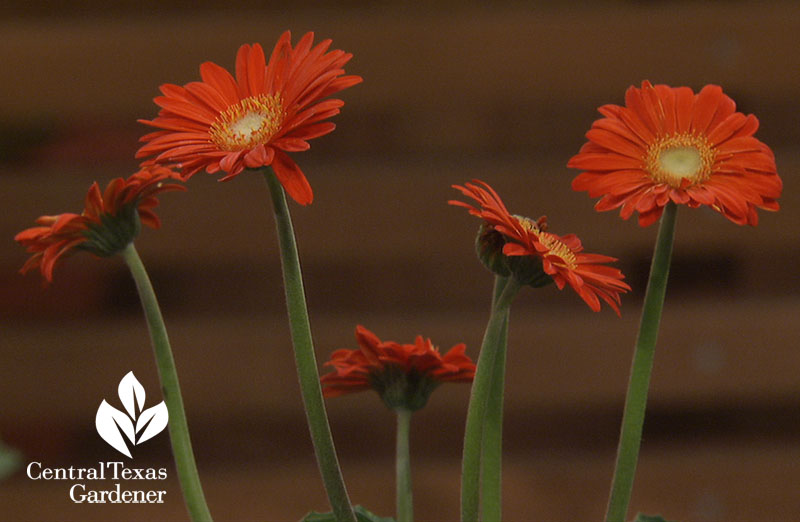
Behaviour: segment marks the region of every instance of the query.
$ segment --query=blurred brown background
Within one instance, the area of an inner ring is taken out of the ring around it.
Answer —
[[[69,258],[57,268],[53,286],[43,289],[38,274],[16,274],[27,256],[11,239],[41,214],[80,210],[88,185],[135,172],[137,140],[147,129],[135,119],[154,117],[158,84],[195,81],[201,61],[211,60],[230,69],[239,44],[258,41],[270,49],[283,29],[292,28],[295,41],[309,29],[355,55],[347,69],[366,81],[341,94],[346,103],[334,133],[313,142],[311,151],[294,155],[316,191],[313,206],[292,206],[319,360],[337,348],[354,347],[353,329],[360,322],[384,338],[408,343],[419,333],[446,349],[463,340],[475,358],[488,314],[492,277],[475,260],[471,246],[478,221],[445,203],[456,194],[449,185],[480,177],[494,186],[514,213],[549,216],[553,232],[579,234],[587,250],[616,256],[635,291],[623,297],[623,314],[592,313],[572,291],[550,288],[522,292],[512,310],[506,401],[505,515],[510,520],[600,520],[604,513],[628,371],[656,226],[643,229],[610,213],[597,214],[585,193],[572,193],[566,161],[579,149],[601,103],[623,103],[624,89],[643,80],[698,88],[715,82],[762,123],[758,136],[773,148],[786,187],[778,214],[762,213],[758,228],[737,227],[712,211],[681,208],[671,274],[632,509],[697,521],[800,520],[800,368],[798,200],[793,179],[800,163],[800,11],[796,3],[571,1],[552,3],[446,1],[422,8],[411,2],[280,3],[230,0],[223,9],[211,2],[81,1],[56,7],[45,1],[9,2],[0,9],[0,204],[6,211],[1,223],[0,437],[24,453],[24,461],[66,467],[123,459],[97,436],[94,414],[103,397],[115,403],[117,382],[132,369],[156,402],[158,386],[153,357],[133,283],[120,259]],[[145,231],[136,243],[154,282],[172,338],[200,472],[216,520],[297,520],[310,509],[327,510],[303,417],[288,335],[274,225],[263,178],[246,174],[224,185],[202,172],[189,181],[189,192],[161,197],[162,231]],[[461,442],[469,387],[449,384],[439,389],[411,425],[416,512],[418,520],[457,520]],[[329,415],[352,500],[383,516],[393,513],[394,418],[372,393],[329,400]],[[164,435],[138,447],[132,466],[171,467],[166,505],[74,505],[67,498],[68,481],[30,481],[22,470],[0,484],[1,520],[187,520]]]

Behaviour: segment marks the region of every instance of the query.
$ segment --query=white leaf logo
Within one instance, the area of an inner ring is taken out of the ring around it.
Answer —
[[[127,434],[129,441],[133,438],[128,431],[133,432],[133,427],[129,418],[122,412],[111,406],[104,399],[97,411],[96,420],[96,427],[98,432],[103,439],[114,448],[130,458],[131,454],[120,432],[121,431]],[[120,421],[121,425],[116,423],[115,421]]]
[[[135,419],[137,415],[137,411],[141,413],[145,400],[145,391],[143,387],[139,382],[131,371],[123,377],[118,386],[118,395],[129,416]],[[135,404],[138,404],[138,411],[135,407]]]
[[[144,411],[146,393],[143,387],[131,371],[122,378],[118,387],[118,394],[125,412],[111,406],[106,400],[102,401],[97,411],[95,422],[98,433],[105,441],[115,449],[128,457],[133,458],[125,438],[133,446],[145,442],[164,430],[168,423],[168,411],[164,401]]]
[[[162,431],[167,426],[168,418],[168,412],[164,401],[142,412],[136,424],[136,433],[140,432],[138,444],[148,440]]]

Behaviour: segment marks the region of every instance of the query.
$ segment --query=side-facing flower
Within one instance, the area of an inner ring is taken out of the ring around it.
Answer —
[[[695,208],[705,204],[736,224],[758,225],[757,209],[778,210],[777,198],[781,195],[782,181],[778,175],[773,154],[769,147],[753,136],[760,125],[755,116],[736,112],[736,104],[717,85],[706,85],[697,95],[688,87],[673,88],[644,81],[639,89],[633,86],[626,91],[625,106],[605,105],[597,109],[604,117],[594,122],[586,136],[589,140],[568,163],[569,167],[584,170],[572,182],[575,191],[587,191],[590,197],[601,197],[595,207],[600,212],[620,207],[620,214],[625,220],[638,211],[640,226],[648,226],[658,219],[669,201]]]
[[[475,365],[465,353],[466,345],[457,344],[443,354],[427,339],[417,336],[413,344],[400,344],[389,341],[383,342],[373,333],[360,325],[356,327],[356,338],[359,349],[343,349],[335,351],[324,365],[333,367],[333,371],[321,377],[324,397],[334,397],[370,389],[374,389],[389,408],[414,411],[423,407],[434,389],[444,382],[471,382],[475,372]]]
[[[155,229],[160,227],[160,221],[153,209],[158,205],[157,194],[168,191],[185,190],[184,186],[178,183],[180,176],[167,167],[152,166],[144,168],[127,178],[114,178],[102,193],[97,182],[92,184],[86,196],[84,210],[79,214],[69,213],[41,216],[36,221],[38,226],[26,229],[15,236],[15,240],[25,247],[31,256],[20,270],[23,274],[38,267],[47,282],[52,282],[53,269],[61,258],[80,250],[87,251],[98,256],[105,257],[119,253],[139,234],[142,224]]]
[[[340,50],[327,51],[332,40],[325,40],[312,47],[313,33],[306,33],[294,48],[291,44],[291,34],[286,30],[277,42],[268,61],[261,46],[257,44],[241,46],[236,57],[236,79],[224,68],[211,62],[205,62],[199,67],[202,80],[181,86],[166,83],[160,89],[163,95],[153,99],[161,108],[156,119],[139,121],[160,129],[141,138],[146,144],[139,149],[136,157],[156,156],[151,161],[164,164],[179,164],[186,179],[204,168],[208,173],[227,172],[221,181],[229,180],[245,170],[271,166],[284,188],[293,199],[303,205],[311,203],[314,195],[305,175],[287,153],[307,150],[310,146],[308,140],[324,135],[334,130],[335,124],[325,120],[339,113],[344,101],[326,97],[363,81],[360,76],[344,75],[343,67],[353,56]]]
[[[600,298],[619,314],[620,293],[628,292],[631,288],[623,281],[624,277],[621,270],[605,265],[618,260],[608,256],[584,253],[581,241],[573,234],[559,236],[547,231],[547,218],[544,216],[535,221],[525,217],[510,214],[497,193],[485,182],[475,180],[462,186],[452,185],[461,193],[477,202],[478,206],[456,200],[449,201],[450,204],[467,208],[470,214],[482,219],[483,223],[478,239],[479,254],[486,260],[489,253],[494,265],[486,263],[490,269],[503,276],[513,275],[523,284],[542,286],[543,280],[555,282],[558,288],[563,289],[568,283],[593,311],[599,311],[601,307]]]

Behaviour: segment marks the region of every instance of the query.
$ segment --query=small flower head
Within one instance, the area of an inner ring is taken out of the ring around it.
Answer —
[[[42,216],[35,221],[39,226],[27,229],[17,234],[14,239],[25,247],[31,256],[20,270],[23,274],[38,267],[46,281],[51,282],[54,267],[61,258],[82,249],[100,257],[107,257],[119,253],[139,234],[142,224],[155,229],[160,227],[160,221],[152,209],[158,205],[157,194],[168,191],[185,190],[184,186],[177,183],[180,177],[170,169],[158,166],[150,166],[142,169],[126,179],[120,178],[113,179],[102,193],[97,182],[92,184],[86,196],[84,209],[81,214],[67,213],[51,216]]]
[[[162,108],[155,119],[140,121],[160,129],[141,138],[146,144],[136,153],[139,158],[155,156],[151,161],[162,164],[179,164],[186,179],[204,168],[208,173],[226,172],[221,181],[229,180],[245,170],[271,166],[286,191],[294,200],[303,205],[311,203],[314,195],[305,175],[287,153],[307,150],[310,146],[307,141],[334,131],[335,125],[325,120],[337,114],[345,102],[327,97],[363,81],[359,76],[345,75],[344,66],[353,56],[340,50],[327,51],[332,41],[325,40],[312,47],[313,33],[305,34],[294,48],[291,44],[291,34],[287,30],[279,39],[268,61],[260,44],[242,45],[237,54],[235,78],[225,69],[211,62],[200,65],[201,81],[180,86],[169,84],[161,86],[162,95],[153,100]]]
[[[496,273],[504,276],[510,273],[521,283],[536,287],[543,286],[552,280],[560,290],[568,283],[594,311],[600,311],[600,298],[619,314],[620,293],[628,292],[631,288],[622,281],[624,277],[620,270],[606,265],[617,260],[607,256],[584,253],[580,240],[574,235],[559,236],[547,231],[547,220],[544,216],[535,221],[525,217],[510,214],[497,193],[485,182],[476,180],[463,186],[453,185],[461,193],[477,202],[478,206],[454,200],[450,204],[467,208],[469,213],[484,220],[478,238],[478,252],[485,264]],[[505,262],[505,273],[497,268],[503,268]]]
[[[325,365],[334,367],[334,371],[321,377],[324,397],[334,397],[373,388],[389,408],[414,411],[424,407],[432,391],[443,382],[471,382],[475,372],[475,365],[465,353],[466,345],[458,344],[442,355],[430,340],[418,336],[413,344],[399,344],[391,341],[383,342],[373,333],[359,325],[356,329],[356,339],[360,349],[343,349],[335,351]]]
[[[736,224],[758,225],[757,208],[778,211],[777,198],[781,195],[782,181],[777,174],[774,156],[769,147],[754,137],[759,124],[755,116],[736,112],[736,104],[715,85],[706,85],[697,95],[688,87],[653,86],[645,80],[640,88],[630,87],[625,95],[625,106],[606,105],[597,109],[604,117],[594,122],[586,136],[589,140],[569,162],[568,167],[584,170],[572,181],[573,190],[589,192],[590,197],[601,197],[595,207],[600,212],[620,207],[620,214],[625,220],[638,211],[640,226],[647,226],[656,221],[669,201],[695,208],[705,204]]]

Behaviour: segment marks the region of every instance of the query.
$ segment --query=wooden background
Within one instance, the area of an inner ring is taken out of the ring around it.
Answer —
[[[316,192],[313,206],[292,206],[319,360],[337,348],[352,347],[355,324],[363,324],[383,338],[407,342],[422,333],[444,349],[464,341],[475,358],[487,316],[492,278],[475,260],[471,245],[478,222],[445,202],[456,195],[449,185],[479,178],[493,184],[513,212],[534,217],[547,213],[554,233],[578,233],[589,251],[616,256],[635,291],[623,297],[623,314],[592,313],[572,291],[549,288],[523,291],[512,310],[506,414],[505,509],[506,520],[600,520],[604,512],[627,376],[656,226],[643,229],[610,213],[597,214],[585,193],[572,193],[566,161],[579,149],[601,103],[622,103],[625,88],[642,80],[695,87],[715,82],[762,123],[758,136],[773,148],[785,187],[780,213],[762,213],[758,228],[737,227],[712,211],[680,209],[673,264],[632,508],[686,521],[800,520],[800,404],[798,195],[794,182],[800,162],[800,12],[794,2],[568,2],[555,4],[446,2],[422,9],[410,2],[282,3],[231,1],[223,11],[210,2],[85,2],[53,9],[45,2],[28,2],[0,10],[0,203],[0,283],[0,435],[33,462],[79,468],[118,458],[93,429],[96,407],[103,398],[114,402],[118,380],[132,369],[155,401],[158,385],[147,333],[132,283],[120,259],[69,258],[56,269],[54,284],[44,290],[37,275],[19,276],[25,253],[11,238],[41,214],[78,211],[89,184],[134,172],[138,137],[147,131],[135,119],[153,117],[158,84],[194,81],[199,63],[208,59],[230,68],[239,44],[256,41],[269,48],[286,27],[298,38],[308,29],[355,55],[347,70],[366,80],[340,96],[346,101],[336,132],[313,142],[311,151],[295,155]],[[307,510],[327,508],[301,409],[286,323],[274,226],[263,179],[245,174],[223,185],[201,172],[188,183],[189,192],[161,197],[162,231],[145,231],[136,243],[154,281],[172,339],[201,475],[216,520],[298,520]],[[469,387],[443,385],[411,425],[417,520],[457,520],[461,442]],[[393,417],[372,393],[328,401],[331,424],[352,499],[385,517],[393,512]],[[135,466],[171,467],[166,505],[73,505],[64,482],[33,482],[20,472],[0,484],[0,517],[4,520],[187,520],[164,436],[136,448]]]

